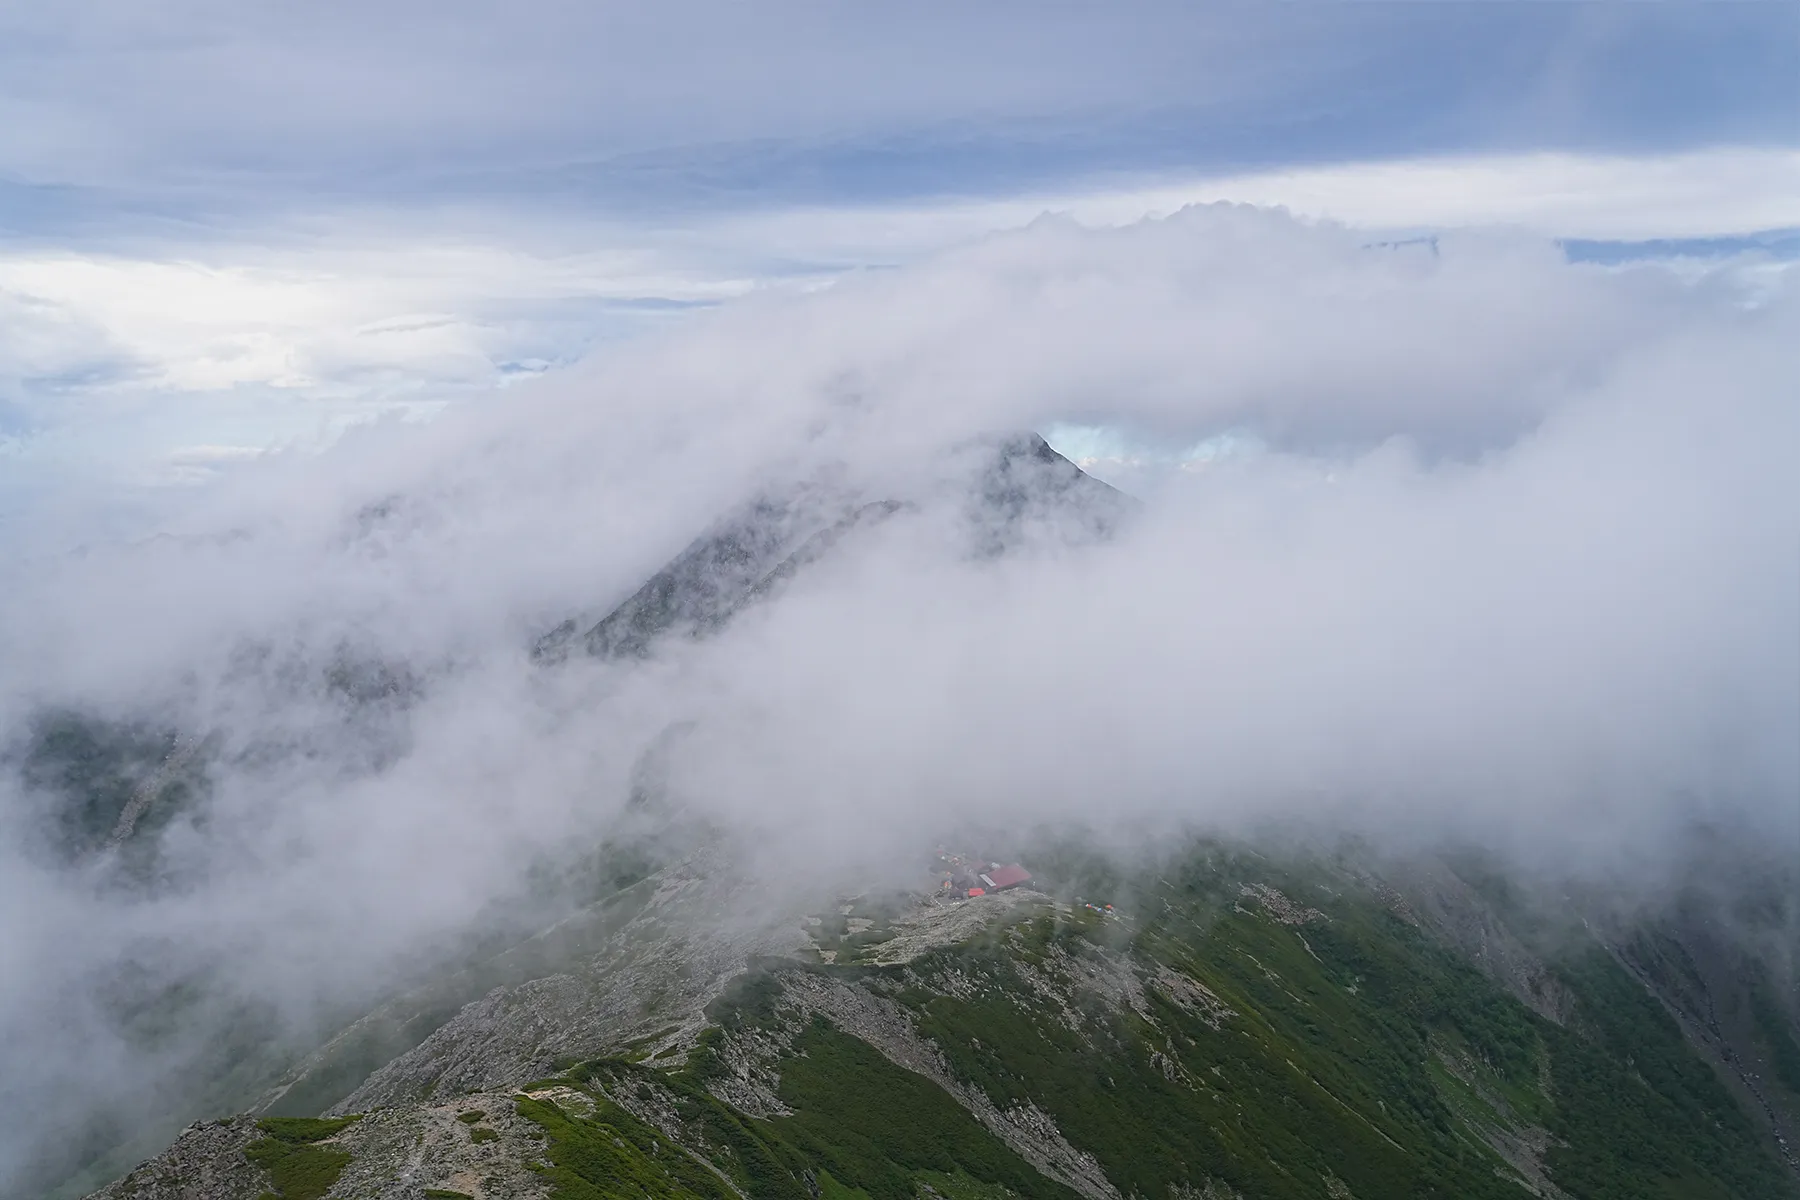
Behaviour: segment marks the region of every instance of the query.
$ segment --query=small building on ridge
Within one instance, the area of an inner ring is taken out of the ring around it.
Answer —
[[[1032,877],[1020,864],[1014,863],[995,867],[979,876],[981,882],[989,890],[997,891],[1021,885],[1030,881]]]

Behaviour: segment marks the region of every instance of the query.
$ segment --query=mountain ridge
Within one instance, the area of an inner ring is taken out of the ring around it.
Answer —
[[[611,659],[643,656],[663,637],[702,638],[723,629],[740,610],[767,598],[807,566],[826,556],[841,540],[914,506],[898,497],[868,498],[846,489],[809,482],[764,492],[714,524],[616,606],[583,631],[580,619],[569,618],[537,640],[530,653],[539,664],[564,662],[578,646],[588,657]],[[971,527],[971,553],[998,556],[1020,540],[1032,519],[1053,521],[1063,535],[1085,540],[1108,537],[1136,502],[1083,471],[1034,433],[993,438],[969,489],[967,517]]]
[[[438,1031],[435,1051],[401,1059],[329,1112],[371,1114],[333,1138],[364,1170],[329,1196],[422,1196],[429,1185],[476,1196],[633,1194],[617,1174],[562,1176],[556,1149],[633,1121],[709,1103],[743,1128],[799,1187],[820,1172],[873,1198],[924,1186],[939,1167],[1023,1196],[1014,1157],[1046,1182],[1094,1200],[1169,1190],[1195,1195],[1794,1196],[1797,1181],[1659,1003],[1597,938],[1553,956],[1530,950],[1561,992],[1524,988],[1563,1020],[1547,1017],[1461,955],[1427,912],[1447,909],[1421,878],[1455,870],[1439,861],[1384,875],[1202,842],[1163,858],[1121,915],[1106,916],[1067,895],[1129,865],[1036,859],[1061,886],[968,899],[865,897],[789,923],[784,946],[739,940],[725,956],[693,944],[714,926],[662,925],[649,961],[669,978],[704,978],[702,986],[671,994],[641,970],[627,990],[663,1001],[607,1026],[555,1013],[561,1027],[546,1027],[531,985],[489,994]],[[876,1137],[874,1113],[840,1128],[859,1101],[824,1069],[835,1064],[855,1075],[904,1071],[923,1120],[965,1148],[933,1167],[912,1142]],[[496,1186],[457,1187],[461,1141],[376,1181],[402,1161],[377,1146],[381,1129],[450,1126],[449,1110],[482,1111],[495,1139],[480,1143]],[[715,857],[672,864],[627,891],[688,903],[705,923],[733,900]],[[728,1154],[672,1116],[659,1135],[726,1175],[733,1196],[782,1195],[769,1181],[753,1186],[742,1148]],[[586,972],[613,973],[634,936],[622,925],[574,977],[565,968],[542,977],[565,1000]],[[1468,890],[1459,915],[1515,932],[1518,923]],[[1629,1159],[1650,1129],[1666,1142],[1645,1168]],[[1662,1125],[1687,1110],[1718,1128],[1712,1135]],[[1231,1121],[1201,1137],[1192,1121],[1237,1110]],[[153,1165],[97,1196],[162,1195],[126,1187]],[[183,1137],[210,1146],[218,1137],[208,1125]],[[730,959],[732,968],[693,975],[692,966]],[[230,1189],[167,1193],[227,1200]],[[1339,1148],[1321,1159],[1306,1138]],[[667,1195],[705,1194],[671,1182]],[[515,1047],[495,1059],[497,1034]]]
[[[342,1023],[303,1054],[256,1045],[254,1019],[218,1040],[232,1070],[180,1102],[242,1105],[238,1115],[192,1124],[165,1150],[91,1194],[99,1200],[594,1200],[1004,1200],[1008,1197],[1193,1200],[1535,1195],[1553,1200],[1742,1200],[1800,1196],[1800,1065],[1800,1010],[1792,991],[1800,908],[1791,868],[1714,846],[1695,878],[1740,863],[1739,890],[1686,888],[1673,904],[1621,909],[1602,894],[1551,898],[1480,854],[1422,854],[1398,861],[1355,846],[1324,848],[1184,835],[1125,855],[1078,834],[944,834],[960,862],[1002,842],[1031,869],[1031,885],[968,897],[898,849],[877,876],[847,885],[832,868],[774,881],[752,851],[671,796],[667,781],[686,744],[678,721],[643,751],[613,836],[558,863],[552,887],[575,900],[557,920],[485,943]],[[867,531],[911,512],[907,498],[802,487],[757,498],[714,525],[601,618],[566,621],[531,647],[544,667],[582,655],[627,663],[677,639],[705,640]],[[1041,533],[1081,545],[1105,539],[1134,506],[1033,436],[999,439],[962,494],[966,555],[1001,556]],[[174,805],[204,802],[206,741],[161,731],[100,741],[75,775],[42,774],[77,800],[77,854],[147,861]],[[98,1147],[51,1195],[72,1198],[125,1167],[144,1133]],[[385,684],[354,703],[387,706],[397,693]]]

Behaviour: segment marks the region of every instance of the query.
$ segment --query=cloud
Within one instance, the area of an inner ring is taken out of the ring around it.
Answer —
[[[187,445],[225,442],[287,448],[325,446],[348,426],[386,412],[428,413],[577,356],[590,345],[747,290],[746,281],[714,277],[628,248],[537,253],[517,246],[460,244],[449,236],[375,245],[368,236],[346,231],[292,248],[205,241],[157,246],[153,256],[33,249],[0,253],[0,307],[12,318],[0,334],[0,392],[19,416],[0,436],[12,435],[15,460],[67,498],[95,488],[98,478],[153,484],[194,477],[169,457]],[[22,501],[0,499],[0,510],[14,515]]]
[[[595,345],[656,331],[677,317],[762,289],[813,289],[856,269],[906,264],[1055,212],[1095,226],[1121,226],[1197,202],[1247,201],[1361,226],[1371,242],[1499,223],[1554,238],[1603,238],[1578,244],[1589,257],[1647,252],[1617,245],[1623,239],[1713,237],[1800,225],[1800,157],[1788,150],[1713,150],[1647,159],[1522,155],[1357,163],[1208,178],[1091,181],[1067,191],[988,198],[707,213],[656,222],[502,207],[431,213],[323,210],[306,221],[224,235],[213,229],[104,249],[70,245],[0,247],[0,301],[13,316],[0,336],[0,387],[11,397],[15,460],[44,479],[42,486],[0,502],[14,514],[48,488],[94,489],[97,478],[161,483],[197,477],[167,457],[185,445],[219,443],[315,448],[382,412],[433,413],[452,403],[489,403],[495,386],[572,361]],[[1785,243],[1749,238],[1728,244],[1765,257]]]
[[[164,508],[157,538],[124,542],[69,528],[33,528],[0,608],[0,727],[66,706],[212,735],[205,820],[170,825],[162,885],[124,892],[28,853],[43,795],[6,782],[1,965],[0,1044],[39,1047],[0,1072],[0,1090],[41,1097],[54,1079],[107,1078],[116,1098],[155,1090],[194,1048],[177,1038],[146,1054],[90,996],[128,960],[207,974],[216,995],[255,998],[302,1032],[364,999],[483,921],[535,865],[592,842],[619,810],[636,756],[671,721],[696,720],[674,780],[696,810],[771,847],[770,867],[899,850],[951,820],[1096,820],[1111,828],[1225,827],[1287,817],[1404,843],[1472,836],[1583,872],[1668,853],[1702,818],[1773,839],[1792,825],[1800,669],[1791,632],[1800,579],[1789,453],[1798,436],[1792,271],[1745,283],[1729,260],[1698,274],[1569,263],[1552,243],[1517,232],[1469,231],[1428,244],[1372,245],[1365,232],[1224,205],[1107,230],[1055,218],[911,265],[729,305],[423,424],[374,421],[317,455],[274,453],[243,462]],[[532,667],[531,640],[567,615],[608,609],[709,523],[761,487],[822,475],[915,506],[854,540],[710,643],[672,646],[649,663]],[[958,534],[967,438],[1061,420],[1184,448],[1229,434],[1246,450],[1170,480],[1116,543],[1082,550],[1045,538],[999,560],[971,558]],[[16,1160],[79,1114],[20,1100],[0,1160]]]
[[[849,14],[802,0],[751,13],[710,0],[687,0],[650,11],[548,0],[516,5],[314,4],[302,21],[278,4],[106,3],[74,8],[0,4],[0,299],[0,399],[15,479],[0,483],[0,520],[15,521],[47,492],[192,477],[167,455],[188,444],[317,445],[384,410],[434,411],[662,323],[660,317],[770,285],[809,286],[848,270],[905,263],[1052,211],[1113,225],[1215,199],[1257,202],[1388,231],[1499,223],[1586,240],[1713,237],[1795,227],[1794,13],[1791,6],[1334,5],[1247,11],[1155,2],[1130,16],[1084,5],[924,6]]]

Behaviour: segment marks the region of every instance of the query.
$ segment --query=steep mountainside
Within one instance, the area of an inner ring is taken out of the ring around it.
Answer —
[[[807,485],[761,495],[705,532],[615,608],[586,629],[573,617],[540,639],[531,651],[538,662],[561,662],[576,648],[599,658],[643,656],[664,636],[702,637],[723,628],[740,609],[772,595],[803,568],[825,556],[844,537],[873,526],[908,506],[896,497],[870,499],[839,489]],[[965,505],[972,553],[1000,554],[1036,525],[1050,525],[1066,538],[1091,539],[1107,536],[1136,502],[1084,472],[1033,433],[1005,438],[987,450]]]
[[[339,1119],[310,1125],[268,1115],[194,1126],[169,1151],[98,1195],[113,1198],[661,1196],[752,1197],[1249,1197],[1779,1197],[1800,1195],[1800,1178],[1766,1122],[1740,1104],[1635,972],[1627,951],[1594,935],[1550,937],[1443,862],[1375,874],[1337,861],[1284,861],[1199,843],[1129,878],[1107,863],[1046,851],[1030,860],[1038,887],[961,900],[935,890],[847,898],[809,913],[760,904],[715,848],[668,866],[499,959],[466,992],[513,974],[438,1023],[328,1107],[322,1079],[346,1088],[357,1073],[333,1064],[361,1034],[355,1026],[265,1106],[265,1113],[311,1106]],[[1480,964],[1459,950],[1453,922],[1484,926],[1510,948]],[[389,1031],[432,1009],[431,997],[405,997],[373,1019]]]

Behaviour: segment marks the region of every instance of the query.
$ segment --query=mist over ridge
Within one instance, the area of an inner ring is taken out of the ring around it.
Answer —
[[[1053,218],[901,271],[855,275],[812,295],[743,303],[424,426],[378,423],[317,456],[269,455],[184,498],[153,537],[120,544],[47,521],[0,602],[0,727],[10,739],[0,794],[0,1040],[35,1047],[0,1085],[14,1101],[76,1072],[147,1090],[182,1064],[191,1030],[127,1037],[100,981],[196,974],[311,1031],[480,932],[528,891],[530,874],[604,838],[625,810],[643,750],[673,725],[687,728],[666,780],[686,813],[748,846],[772,886],[829,862],[851,874],[915,852],[947,827],[1090,828],[1127,846],[1175,830],[1239,833],[1285,823],[1405,850],[1472,841],[1547,875],[1655,892],[1684,868],[1695,827],[1800,850],[1800,519],[1791,475],[1800,422],[1793,271],[1726,263],[1698,273],[1568,264],[1549,243],[1500,230],[1395,245],[1279,212],[1218,205],[1107,232]],[[798,543],[852,509],[891,504],[707,636],[649,640],[627,655],[534,662],[531,648],[566,619],[590,626],[745,503],[798,493],[831,499],[794,523]],[[996,440],[1067,421],[1118,427],[1171,446],[1236,432],[1258,448],[1188,469],[1114,476],[1143,501],[1098,539],[1026,504],[1000,552],[985,544],[977,496]],[[120,778],[191,743],[192,805],[156,814],[154,854],[132,863],[108,828],[58,849],[55,781],[32,771],[32,737],[69,712],[136,732]],[[0,1135],[0,1162],[46,1135],[29,1121]]]

